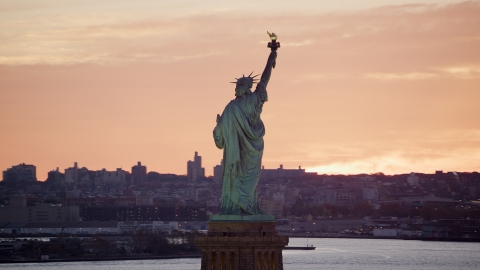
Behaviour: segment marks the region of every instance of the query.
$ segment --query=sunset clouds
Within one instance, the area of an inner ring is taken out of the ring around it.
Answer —
[[[150,170],[186,174],[185,163],[197,150],[203,157],[208,175],[221,158],[221,152],[215,148],[211,136],[216,114],[221,112],[234,93],[229,81],[243,73],[262,72],[268,54],[266,30],[275,31],[282,45],[269,87],[269,102],[265,104],[262,116],[266,126],[264,165],[268,168],[301,166],[323,173],[371,173],[375,170],[387,173],[430,172],[436,169],[463,171],[478,170],[480,163],[480,49],[480,1],[370,1],[362,6],[357,3],[341,7],[306,1],[296,6],[280,0],[270,12],[267,5],[246,1],[246,5],[200,4],[190,0],[185,7],[153,1],[140,1],[137,5],[127,2],[116,3],[107,1],[98,6],[92,2],[48,1],[42,5],[21,1],[0,5],[0,127],[0,169],[22,162],[36,164],[40,179],[45,179],[48,169],[68,167],[75,161],[92,169],[124,167],[128,168],[140,159]]]

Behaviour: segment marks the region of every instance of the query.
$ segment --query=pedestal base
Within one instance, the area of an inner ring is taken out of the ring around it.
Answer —
[[[257,270],[283,270],[283,262],[282,251],[289,241],[288,236],[278,236],[275,227],[275,221],[210,221],[207,236],[202,236],[196,237],[195,242],[202,252],[201,266],[201,270]]]

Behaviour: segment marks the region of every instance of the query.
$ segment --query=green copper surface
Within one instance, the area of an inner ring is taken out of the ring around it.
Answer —
[[[268,57],[267,64],[261,78],[254,92],[250,90],[251,84],[237,83],[235,91],[237,97],[228,103],[221,116],[217,116],[217,124],[213,132],[214,141],[217,147],[224,150],[223,155],[222,194],[220,215],[264,215],[265,213],[261,211],[258,205],[256,188],[260,177],[262,158],[264,147],[263,137],[265,133],[265,128],[260,116],[264,102],[268,100],[266,88],[271,75],[272,67],[277,55],[276,51],[272,51]],[[240,78],[244,80],[251,77]]]

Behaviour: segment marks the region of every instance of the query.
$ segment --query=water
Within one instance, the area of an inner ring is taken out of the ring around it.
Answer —
[[[341,239],[330,238],[326,239],[309,239],[307,244],[312,244],[317,247],[315,251],[292,250],[284,251],[284,270],[291,270],[332,269],[339,270],[449,270],[456,269],[469,270],[480,269],[480,256],[478,252],[480,248],[480,243],[440,242],[393,240],[358,239]],[[137,270],[168,270],[172,269],[195,270],[200,270],[200,259],[191,259],[148,260],[138,261],[120,261],[84,262],[9,264],[1,264],[0,268],[12,270]],[[307,242],[306,238],[290,238],[290,246],[305,246]]]
[[[324,269],[347,270],[382,270],[433,269],[437,270],[468,269],[480,269],[480,257],[478,253],[480,243],[441,242],[423,241],[387,240],[365,239],[341,239],[329,238],[327,239],[308,239],[309,243],[317,247],[315,251],[300,251],[294,250],[284,251],[284,269],[289,270]],[[290,240],[290,245],[306,245],[306,239],[296,239]]]

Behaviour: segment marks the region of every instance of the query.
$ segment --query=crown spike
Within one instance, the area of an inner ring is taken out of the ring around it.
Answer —
[[[253,78],[254,78],[260,75],[261,74],[258,74],[252,77]]]
[[[247,76],[250,77],[253,73],[254,71],[253,71]]]

